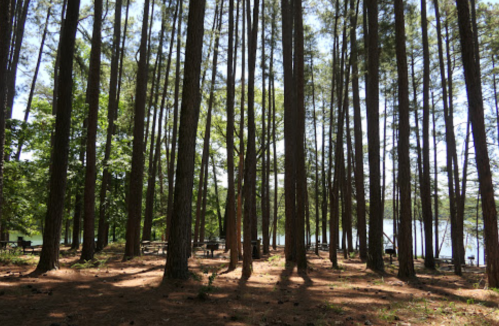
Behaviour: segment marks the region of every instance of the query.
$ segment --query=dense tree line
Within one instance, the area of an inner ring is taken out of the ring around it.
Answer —
[[[356,250],[371,270],[384,271],[383,252],[387,241],[398,251],[400,277],[415,277],[413,259],[420,253],[427,269],[434,269],[445,235],[439,234],[439,221],[449,221],[455,274],[460,274],[465,258],[464,234],[473,232],[485,248],[489,287],[499,287],[497,215],[493,167],[498,164],[499,112],[497,89],[497,5],[474,1],[303,0],[194,0],[94,1],[80,5],[80,1],[8,0],[0,2],[0,236],[6,239],[11,231],[43,234],[43,247],[37,272],[58,268],[61,237],[76,250],[82,241],[81,260],[89,260],[112,241],[125,240],[124,260],[140,255],[140,241],[162,238],[169,242],[164,278],[189,278],[188,261],[194,247],[208,238],[226,238],[232,271],[242,259],[242,278],[251,277],[253,259],[269,254],[283,234],[286,260],[306,272],[306,253],[315,238],[315,253],[327,244],[332,267],[337,267],[337,250],[341,248],[345,257]],[[385,218],[393,220],[393,238],[388,240],[383,228]],[[421,239],[416,236],[416,220],[421,227]],[[261,238],[263,246],[252,248]]]

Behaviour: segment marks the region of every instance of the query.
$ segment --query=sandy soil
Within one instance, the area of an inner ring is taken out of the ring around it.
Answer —
[[[0,265],[0,326],[21,325],[215,325],[301,325],[310,326],[333,325],[499,325],[499,292],[484,289],[486,279],[483,270],[468,268],[462,278],[453,275],[448,266],[442,266],[437,273],[423,270],[421,261],[417,261],[418,280],[404,281],[397,278],[396,261],[393,266],[386,260],[386,273],[382,275],[370,272],[358,258],[346,259],[339,255],[340,269],[332,269],[326,251],[319,256],[308,252],[308,274],[302,277],[290,266],[285,265],[282,247],[254,262],[253,276],[246,282],[240,281],[241,267],[230,273],[225,273],[229,255],[217,250],[214,258],[206,257],[200,251],[188,261],[192,276],[188,281],[162,280],[165,257],[149,255],[122,263],[122,246],[113,246],[97,256],[96,267],[83,266],[73,267],[78,261],[78,254],[68,253],[61,259],[62,268],[37,277],[30,277],[38,258],[30,258],[31,265]]]

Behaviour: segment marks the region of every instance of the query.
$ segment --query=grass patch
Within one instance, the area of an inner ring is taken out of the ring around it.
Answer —
[[[273,255],[271,256],[267,259],[268,263],[272,266],[278,266],[279,264],[280,258],[281,260],[281,255],[280,255],[276,254],[278,255]]]
[[[107,265],[108,258],[103,258],[105,259],[100,259],[86,260],[83,262],[79,262],[72,265],[71,268],[78,269],[89,269],[93,268],[102,269],[109,267]]]
[[[5,251],[0,253],[0,264],[7,265],[11,264],[20,266],[25,265],[30,265],[35,264],[35,260],[34,260],[33,256],[28,256],[28,258],[22,257],[22,253],[20,251],[16,251],[10,252]]]

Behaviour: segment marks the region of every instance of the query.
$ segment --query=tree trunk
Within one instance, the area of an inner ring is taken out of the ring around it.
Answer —
[[[75,38],[79,14],[80,0],[75,0],[68,3],[66,18],[62,32],[61,40],[64,45],[61,49],[60,59],[61,71],[59,75],[59,83],[57,103],[58,110],[56,118],[56,123],[54,141],[54,145],[51,158],[52,166],[51,164],[50,188],[44,233],[43,234],[43,244],[39,262],[36,269],[37,274],[50,270],[59,268],[59,249],[62,219],[64,207],[64,200],[66,188],[66,183],[69,148],[69,140],[72,105],[72,96],[73,80],[72,76],[73,68],[73,59],[75,44]]]
[[[148,74],[147,65],[147,35],[149,11],[149,0],[145,0],[144,7],[141,36],[141,41],[139,50],[140,54],[137,75],[134,115],[132,166],[130,177],[130,188],[128,210],[128,217],[126,233],[126,241],[124,258],[129,259],[140,255],[140,230],[141,220],[143,185],[144,155],[144,124]]]
[[[180,65],[182,37],[182,33],[181,28],[182,24],[183,0],[179,0],[177,4],[179,9],[177,35],[177,50],[175,79],[174,102],[174,107],[173,128],[171,140],[171,144],[170,159],[168,171],[168,190],[167,213],[167,217],[166,240],[168,241],[170,233],[171,223],[173,215],[174,183],[176,149],[177,141],[178,110],[180,83]]]
[[[169,246],[164,278],[185,279],[189,277],[187,260],[190,252],[191,204],[194,172],[195,144],[200,105],[200,92],[199,81],[201,66],[204,26],[205,0],[196,1],[190,0],[189,7],[187,35],[185,55],[184,80],[182,94],[182,101],[179,134],[179,154],[177,165],[175,189],[173,207],[173,213],[171,221],[171,232],[169,232]]]
[[[115,10],[114,31],[112,49],[111,67],[109,87],[108,116],[108,124],[104,158],[104,168],[100,192],[99,225],[96,248],[96,251],[101,251],[104,247],[105,230],[107,222],[105,217],[107,205],[106,198],[107,191],[109,190],[110,176],[111,178],[108,167],[108,162],[110,157],[111,151],[112,136],[114,132],[114,123],[117,112],[118,105],[117,100],[118,71],[119,65],[119,48],[121,33],[121,18],[122,0],[117,0],[115,6]]]
[[[247,31],[248,41],[248,136],[246,152],[244,178],[244,245],[243,268],[242,275],[243,279],[247,279],[251,276],[252,270],[252,246],[251,241],[256,239],[256,170],[256,134],[254,104],[254,93],[255,71],[257,40],[259,8],[259,0],[255,0],[253,4],[253,20],[251,17],[251,8],[250,1],[246,2]],[[260,258],[260,253],[257,248],[255,257]]]
[[[499,287],[499,254],[497,222],[497,218],[490,164],[487,147],[484,120],[484,112],[482,91],[479,72],[477,68],[478,65],[474,58],[473,35],[470,24],[469,6],[467,1],[456,0],[457,8],[463,65],[468,97],[470,119],[472,124],[476,155],[476,161],[479,178],[480,190],[482,201],[482,208],[484,219],[485,241],[485,246],[487,261],[486,269],[488,277],[488,283],[489,287]]]
[[[435,217],[434,221],[435,225],[435,252],[434,257],[437,258],[439,257],[438,247],[439,241],[439,213],[438,208],[439,210],[438,183],[438,169],[437,154],[438,150],[436,136],[436,130],[435,107],[433,95],[432,91],[432,111],[433,133],[434,157],[434,199]]]
[[[432,213],[431,202],[430,156],[429,149],[429,127],[430,107],[429,103],[430,71],[430,55],[429,51],[428,38],[426,6],[426,0],[421,0],[421,17],[423,44],[423,70],[423,131],[423,170],[421,192],[425,240],[425,260],[424,264],[427,269],[435,269],[435,263],[433,255]]]
[[[364,177],[363,149],[362,138],[362,123],[360,102],[359,89],[357,55],[357,48],[356,31],[358,12],[358,8],[356,14],[351,16],[351,27],[350,31],[351,49],[352,77],[352,88],[354,115],[354,128],[355,150],[355,169],[354,173],[355,179],[356,196],[357,204],[357,220],[359,239],[359,255],[361,260],[367,260],[366,227],[365,204]],[[354,0],[350,0],[350,7],[353,12],[354,9]]]
[[[48,25],[51,14],[52,7],[49,7],[48,9],[41,41],[37,62],[29,94],[24,117],[24,122],[27,123],[28,121],[29,115],[31,108],[31,104],[34,96],[34,92],[36,87],[37,78],[40,66],[43,53],[44,46],[48,29]],[[17,161],[19,161],[21,155],[22,149],[24,142],[24,135],[22,135],[19,141],[15,159]],[[25,126],[23,126],[23,130],[25,130]]]
[[[367,5],[369,33],[369,54],[368,59],[369,85],[367,89],[367,117],[370,179],[370,217],[369,240],[369,254],[367,262],[367,267],[375,271],[384,271],[382,234],[383,230],[383,216],[380,215],[381,209],[380,179],[379,134],[379,96],[378,92],[379,86],[379,63],[378,40],[378,5],[377,0],[368,0]]]
[[[272,10],[271,54],[270,61],[270,74],[269,83],[271,80],[271,88],[269,85],[269,97],[272,96],[272,133],[273,151],[274,187],[274,200],[273,233],[273,237],[272,246],[275,251],[277,248],[277,230],[278,208],[278,172],[277,161],[276,138],[276,110],[275,101],[274,72],[273,64],[274,58],[274,45],[275,41],[276,19],[277,13],[276,4],[274,3]],[[270,110],[270,104],[269,106],[269,112]]]
[[[282,42],[283,62],[284,84],[284,121],[285,177],[284,182],[285,194],[285,257],[287,262],[296,260],[295,236],[296,214],[295,200],[296,172],[295,148],[296,140],[294,136],[296,115],[293,105],[294,98],[293,97],[293,82],[292,31],[293,22],[292,11],[292,5],[289,0],[282,0],[281,8],[282,12]]]
[[[14,7],[11,0],[0,0],[0,7],[3,8],[0,12],[0,238],[4,238],[3,234],[5,230],[2,225],[3,205],[4,163],[5,133],[5,128],[7,104],[7,75],[8,67],[9,47],[11,35],[11,22],[12,20]]]
[[[200,217],[201,209],[201,200],[203,197],[203,181],[206,176],[204,174],[204,166],[208,164],[209,156],[209,146],[211,134],[211,129],[212,111],[214,99],[214,93],[216,80],[218,61],[218,54],[221,25],[223,13],[223,0],[218,13],[218,18],[217,27],[215,33],[215,43],[213,59],[212,70],[211,83],[208,104],[208,109],[206,121],[204,140],[200,173],[196,209],[196,224],[195,229],[194,242],[198,241],[198,227],[201,216]],[[216,11],[218,8],[218,1],[217,6]]]
[[[162,125],[166,94],[168,85],[171,62],[171,57],[175,27],[173,27],[170,42],[170,51],[168,59],[164,85],[162,94],[163,94],[161,104],[159,108],[160,112],[159,119],[157,120],[158,126],[158,134],[155,139],[156,121],[156,116],[158,108],[159,86],[161,80],[162,62],[162,54],[164,34],[166,27],[166,16],[165,11],[163,11],[162,24],[160,35],[158,54],[159,59],[158,68],[158,73],[155,92],[151,91],[151,93],[155,93],[154,102],[154,115],[149,154],[149,160],[148,179],[146,197],[146,204],[142,240],[150,240],[153,221],[153,215],[156,184],[155,184],[158,163],[160,155],[160,145],[161,141]],[[177,12],[176,10],[172,26],[175,26]]]
[[[294,71],[293,78],[295,89],[296,121],[296,129],[295,133],[296,139],[295,149],[296,169],[296,218],[295,222],[296,232],[296,256],[298,272],[306,273],[307,264],[306,255],[306,249],[304,240],[305,212],[305,199],[307,196],[307,183],[305,161],[305,113],[304,74],[304,39],[302,9],[302,0],[295,0],[293,11],[295,15],[294,20]]]
[[[208,174],[208,170],[209,166],[208,162],[207,162],[204,173],[206,177],[205,176],[204,184],[202,210],[201,218],[200,225],[201,223],[200,232],[200,241],[202,244],[205,240],[205,219],[206,213],[205,215],[206,209],[207,194]],[[216,195],[218,195],[218,192],[216,192]],[[215,172],[214,170],[214,174],[215,176]]]
[[[31,0],[26,0],[22,1],[17,1],[17,6],[20,10],[20,14],[18,18],[15,30],[13,36],[12,34],[14,46],[11,50],[11,55],[12,57],[9,66],[8,79],[7,102],[7,119],[11,119],[12,115],[14,100],[16,91],[15,90],[18,63],[19,61],[21,48],[24,36],[25,23],[27,18],[28,8]]]
[[[92,39],[92,43],[87,90],[87,102],[89,106],[87,138],[87,160],[85,178],[84,201],[84,233],[82,251],[80,261],[87,261],[93,258],[95,247],[94,239],[95,235],[95,188],[96,166],[96,142],[100,88],[100,70],[102,11],[102,0],[94,0],[94,21]]]
[[[266,157],[266,153],[269,149],[266,143],[266,105],[265,72],[265,66],[266,62],[265,53],[265,1],[262,1],[261,8],[262,8],[261,19],[262,31],[261,42],[262,46],[261,47],[262,91],[262,137],[261,141],[262,145],[262,156],[261,171],[262,175],[261,186],[261,199],[262,221],[263,254],[268,254],[270,245],[269,232],[270,217],[268,214],[268,181]]]
[[[445,21],[446,37],[447,66],[448,78],[448,94],[449,104],[447,112],[444,110],[446,129],[447,155],[447,167],[449,194],[451,231],[452,253],[454,260],[454,271],[456,275],[462,275],[461,265],[465,261],[461,262],[461,250],[463,247],[463,239],[459,237],[459,230],[457,216],[457,207],[459,206],[460,198],[459,181],[458,176],[459,174],[457,160],[457,154],[453,118],[453,64],[451,60],[450,39],[448,19]]]
[[[319,210],[319,177],[318,170],[319,172],[318,159],[318,154],[317,131],[317,122],[315,102],[315,89],[313,69],[313,55],[311,58],[311,70],[312,92],[313,115],[314,131],[314,146],[315,152],[314,150],[315,158],[315,209],[316,221],[315,219],[316,224],[315,235],[316,235],[315,240],[316,244],[315,249],[315,254],[319,256],[319,225],[320,221]]]
[[[224,235],[224,225],[223,225],[221,212],[219,198],[218,185],[216,177],[216,169],[215,162],[212,154],[211,156],[213,174],[215,190],[215,196],[217,213],[217,217],[219,229],[219,238],[222,238]]]
[[[238,246],[237,242],[241,240],[237,238],[235,202],[234,164],[234,108],[235,86],[235,73],[233,63],[235,61],[233,52],[234,46],[234,0],[229,0],[229,24],[228,47],[227,76],[227,96],[226,100],[227,114],[227,125],[226,130],[227,138],[227,167],[228,173],[227,208],[227,237],[227,245],[230,249],[230,260],[228,270],[231,271],[237,267],[238,257]]]

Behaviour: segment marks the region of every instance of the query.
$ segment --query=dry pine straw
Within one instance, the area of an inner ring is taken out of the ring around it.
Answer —
[[[192,277],[186,281],[169,280],[162,282],[165,256],[145,256],[122,263],[122,245],[116,245],[97,255],[97,263],[71,268],[78,260],[78,253],[61,258],[62,268],[37,277],[30,277],[38,258],[31,259],[31,265],[0,265],[0,325],[211,325],[472,325],[499,325],[499,293],[485,289],[483,269],[467,269],[463,277],[454,276],[445,265],[439,272],[430,272],[423,269],[421,260],[416,263],[418,279],[406,282],[396,278],[397,267],[386,262],[386,273],[382,275],[372,273],[358,258],[346,259],[339,255],[340,269],[332,269],[325,251],[318,257],[313,252],[308,253],[308,270],[306,275],[300,275],[290,266],[286,266],[283,257],[283,249],[279,248],[253,263],[253,276],[246,282],[240,281],[241,267],[227,274],[228,254],[217,251],[214,258],[204,256],[199,251],[188,261]]]

